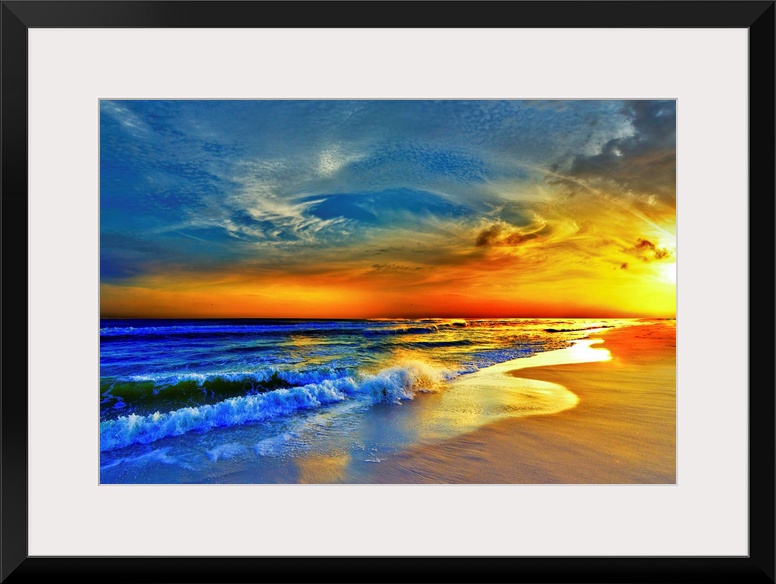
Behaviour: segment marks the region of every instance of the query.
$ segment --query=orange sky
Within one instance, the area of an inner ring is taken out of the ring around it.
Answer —
[[[398,102],[101,102],[101,314],[102,318],[269,317],[308,318],[450,317],[675,317],[676,298],[675,139],[675,102]]]

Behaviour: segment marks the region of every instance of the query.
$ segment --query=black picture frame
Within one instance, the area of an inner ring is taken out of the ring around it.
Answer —
[[[774,582],[774,184],[774,1],[628,1],[452,2],[441,4],[429,2],[67,1],[2,1],[2,262],[6,285],[2,290],[2,334],[1,439],[1,472],[0,579],[9,583],[62,581],[71,578],[78,582],[399,582],[407,581],[430,582]],[[512,22],[515,28],[746,28],[749,33],[749,269],[749,555],[745,557],[181,557],[29,557],[27,551],[27,441],[28,423],[27,388],[28,331],[27,241],[28,235],[27,32],[31,27],[104,28],[254,27],[258,28],[391,27],[506,27]]]

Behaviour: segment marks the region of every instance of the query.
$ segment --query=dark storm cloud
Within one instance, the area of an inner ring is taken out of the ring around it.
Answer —
[[[676,149],[676,101],[625,101],[621,112],[630,119],[634,132],[629,136],[613,138],[604,144],[599,152],[593,155],[575,157],[567,174],[574,179],[581,179],[588,185],[611,191],[644,197],[645,202],[653,204],[657,201],[670,205],[675,205]]]

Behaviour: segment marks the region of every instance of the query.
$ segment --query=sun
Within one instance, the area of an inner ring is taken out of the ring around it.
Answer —
[[[675,262],[667,263],[662,265],[659,272],[661,280],[674,284],[676,284],[677,271],[677,267]]]

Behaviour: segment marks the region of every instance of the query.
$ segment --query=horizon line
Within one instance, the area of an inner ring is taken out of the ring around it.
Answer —
[[[100,315],[100,320],[311,320],[334,321],[357,320],[415,320],[438,319],[640,319],[675,320],[677,316],[659,316],[651,315],[629,316],[608,316],[604,315],[588,316],[480,316],[473,315],[465,316],[386,316],[364,317],[313,317],[279,316],[181,316],[107,316]]]

